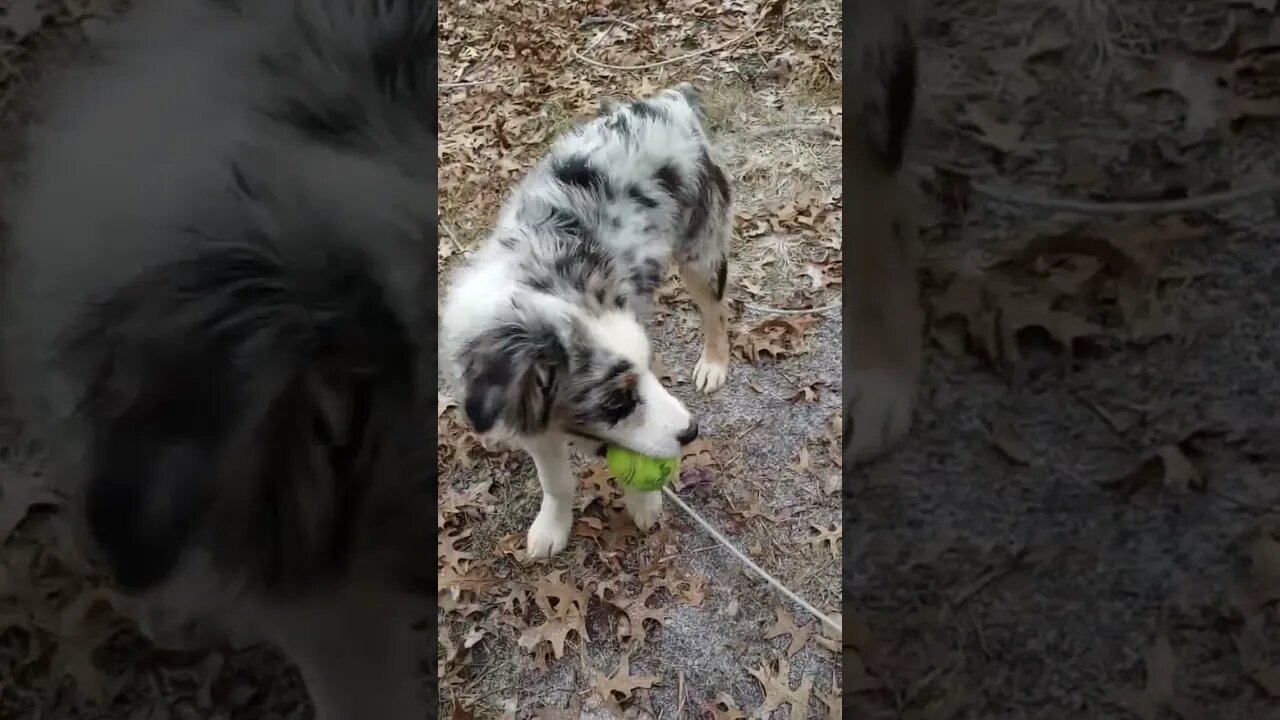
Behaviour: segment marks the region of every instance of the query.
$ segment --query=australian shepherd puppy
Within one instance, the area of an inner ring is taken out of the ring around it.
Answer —
[[[708,393],[720,388],[727,378],[729,357],[728,312],[725,295],[731,227],[730,192],[726,176],[714,160],[696,89],[685,83],[628,104],[604,103],[598,117],[565,133],[516,188],[501,212],[491,236],[454,277],[442,318],[442,359],[459,391],[465,415],[478,431],[508,438],[532,455],[543,493],[540,511],[528,531],[528,553],[543,558],[564,549],[570,537],[576,476],[568,461],[571,442],[598,451],[609,443],[654,456],[675,456],[698,435],[698,424],[683,404],[666,390],[651,370],[652,352],[644,325],[654,294],[673,260],[701,314],[705,342],[692,375],[694,387]],[[662,506],[660,493],[627,491],[624,504],[638,527],[647,530],[658,520]]]
[[[123,589],[205,612],[244,615],[297,662],[321,720],[420,719],[428,715],[412,619],[434,583],[431,509],[434,503],[435,259],[436,12],[433,0],[163,0],[143,3],[49,99],[46,123],[34,134],[24,189],[11,205],[3,305],[9,389],[27,399],[28,418],[53,439],[53,454],[97,559]]]

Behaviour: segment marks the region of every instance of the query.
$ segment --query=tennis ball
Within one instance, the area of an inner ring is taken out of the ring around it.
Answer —
[[[640,454],[612,444],[607,448],[606,455],[607,466],[621,485],[626,488],[635,491],[652,492],[657,491],[678,474],[680,458],[657,458]]]

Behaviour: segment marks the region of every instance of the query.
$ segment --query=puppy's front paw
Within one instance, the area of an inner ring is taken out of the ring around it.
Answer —
[[[626,511],[640,530],[646,532],[652,529],[662,515],[662,499],[661,492],[624,492],[624,503]]]
[[[845,388],[844,449],[845,461],[855,463],[874,457],[906,434],[911,425],[917,389],[915,379],[904,374],[877,370],[854,371]]]
[[[727,379],[728,371],[727,363],[710,361],[704,352],[696,364],[693,373],[693,383],[696,389],[704,393],[711,393],[723,386]]]
[[[543,506],[528,531],[527,551],[530,558],[548,558],[567,547],[572,527],[572,510],[549,507],[545,500]]]

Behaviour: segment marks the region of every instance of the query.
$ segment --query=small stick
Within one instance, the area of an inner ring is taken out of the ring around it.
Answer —
[[[835,303],[808,309],[785,309],[759,305],[747,302],[743,302],[743,306],[753,311],[782,315],[798,315],[814,313],[819,314],[841,308],[841,303]]]
[[[1147,214],[1163,214],[1205,209],[1216,206],[1228,204],[1263,195],[1280,195],[1280,180],[1271,180],[1254,185],[1230,190],[1178,199],[1153,201],[1118,202],[1101,202],[1056,198],[1036,197],[1018,193],[1007,189],[980,183],[972,183],[973,190],[994,200],[1006,203],[1044,209],[1085,214],[1138,213]]]
[[[450,89],[455,88],[469,87],[510,81],[516,79],[513,75],[507,77],[470,81],[456,82],[438,83],[438,88]]]
[[[748,137],[754,140],[774,135],[794,132],[801,133],[805,132],[819,134],[834,139],[838,139],[842,137],[840,132],[832,128],[822,125],[797,123],[761,128],[751,132]]]

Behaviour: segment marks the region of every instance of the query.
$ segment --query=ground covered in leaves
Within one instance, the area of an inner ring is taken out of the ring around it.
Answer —
[[[1280,300],[1276,172],[1280,165],[1280,25],[1274,0],[1208,2],[1073,0],[1033,3],[936,0],[923,28],[925,86],[917,168],[927,193],[924,283],[930,317],[930,346],[916,433],[889,457],[849,475],[844,507],[849,557],[845,566],[846,636],[857,649],[844,674],[845,711],[855,717],[948,720],[964,718],[1280,718],[1280,645],[1273,602],[1280,598],[1280,451],[1275,410],[1280,404]],[[1102,212],[1114,203],[1157,203],[1161,213]],[[1215,193],[1253,194],[1231,203]]]
[[[702,437],[687,449],[677,492],[769,571],[827,613],[839,614],[840,528],[838,442],[840,244],[841,240],[839,3],[831,0],[708,3],[691,0],[674,2],[451,3],[441,10],[440,202],[442,267],[450,267],[481,241],[504,195],[560,131],[593,113],[604,96],[642,96],[683,80],[702,87],[736,199],[737,220],[729,287],[735,305],[733,366],[728,386],[708,398],[697,395],[688,381],[700,343],[696,309],[674,276],[662,287],[653,332],[665,382],[701,417]],[[570,549],[547,562],[528,562],[523,537],[541,498],[533,467],[523,453],[483,447],[462,420],[453,399],[442,394],[440,408],[440,712],[460,718],[699,717],[840,717],[839,639],[798,608],[786,604],[669,502],[659,531],[642,536],[621,511],[618,494],[598,461],[582,458],[577,523]]]

